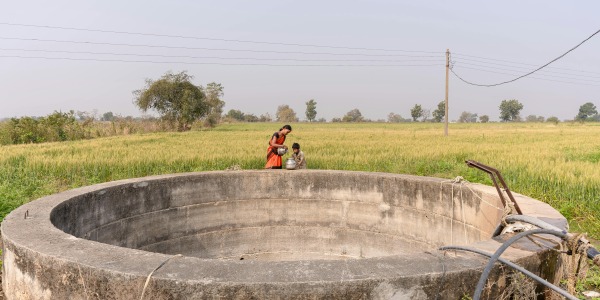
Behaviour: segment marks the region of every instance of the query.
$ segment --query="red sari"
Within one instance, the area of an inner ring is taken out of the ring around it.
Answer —
[[[278,148],[270,145],[272,143],[270,142],[275,136],[276,138],[275,144],[277,144],[282,145],[287,137],[284,135],[278,133],[280,132],[275,132],[271,138],[269,142],[269,146],[267,149],[267,162],[265,166],[265,169],[281,169],[282,167],[282,158],[277,153]]]

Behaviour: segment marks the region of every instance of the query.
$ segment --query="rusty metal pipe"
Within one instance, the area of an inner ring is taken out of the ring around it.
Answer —
[[[489,174],[492,181],[495,187],[504,206],[506,206],[506,201],[496,179],[496,176],[509,198],[513,204],[518,214],[523,214],[518,204],[514,198],[511,192],[499,171],[494,168],[472,160],[468,160],[464,162],[468,165],[467,166],[476,168],[485,172]]]

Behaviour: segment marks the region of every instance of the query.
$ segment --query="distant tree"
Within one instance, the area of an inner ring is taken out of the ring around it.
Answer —
[[[479,117],[481,123],[485,123],[489,122],[489,116],[487,115],[483,115]]]
[[[90,119],[81,123],[76,121],[73,110],[66,113],[56,111],[53,113],[45,117],[39,118],[39,123],[41,131],[44,132],[44,141],[61,141],[81,139],[85,136],[82,126],[89,125],[94,120]]]
[[[335,122],[333,123],[338,122],[342,122],[342,119],[340,118],[332,118],[331,122]]]
[[[86,121],[82,122],[77,120],[75,116],[75,112],[72,110],[66,113],[56,111],[53,113],[44,117],[30,117],[12,118],[3,124],[2,143],[11,144],[53,142],[82,139],[88,137],[86,126],[92,123]]]
[[[576,117],[575,116],[575,120],[580,121],[586,121],[587,119],[592,117],[598,114],[596,107],[593,103],[589,102],[586,103],[580,106],[579,111]]]
[[[247,122],[258,122],[259,120],[259,119],[256,115],[252,114],[245,114],[243,120]]]
[[[358,109],[355,108],[346,113],[341,120],[343,122],[361,122],[365,121],[361,113]]]
[[[317,102],[313,99],[312,99],[307,102],[306,101],[306,106],[307,106],[305,114],[308,121],[311,122],[315,120],[317,114],[316,107]]]
[[[266,113],[259,116],[259,122],[272,122],[272,118],[270,114],[268,113]]]
[[[411,110],[411,116],[414,122],[415,122],[419,119],[418,118],[422,117],[423,113],[423,110],[421,106],[422,105],[416,104],[415,105]]]
[[[515,99],[510,99],[512,100],[503,100],[500,105],[499,107],[500,111],[500,118],[501,120],[506,122],[511,121],[519,121],[520,119],[519,115],[521,110],[523,109],[523,105],[519,101]]]
[[[538,117],[535,115],[528,115],[525,119],[526,122],[538,122]]]
[[[411,120],[404,119],[401,115],[397,114],[393,113],[388,114],[388,117],[387,122],[393,123],[406,122]]]
[[[278,107],[276,114],[276,118],[278,122],[298,122],[299,119],[298,119],[294,110],[287,105],[282,105]]]
[[[225,116],[232,119],[239,121],[244,121],[245,115],[244,113],[239,110],[231,109],[230,109]]]
[[[538,116],[537,118],[537,122],[543,123],[545,121],[545,117],[541,116]]]
[[[316,120],[316,122],[323,123],[327,122],[325,118],[318,118],[320,119]]]
[[[11,118],[8,123],[8,136],[7,140],[13,144],[38,143],[47,141],[44,136],[43,131],[40,125],[40,121],[36,118],[32,117],[23,117],[19,118]]]
[[[549,117],[546,120],[546,122],[551,122],[555,124],[558,124],[560,121],[557,117],[553,116]]]
[[[428,121],[431,114],[431,110],[429,109],[423,109],[421,117],[421,122],[426,122]]]
[[[139,90],[134,91],[135,98],[134,103],[144,112],[151,109],[155,110],[160,114],[162,119],[177,124],[178,131],[183,131],[191,129],[191,124],[195,121],[207,115],[211,110],[209,103],[205,94],[201,87],[194,85],[191,81],[194,77],[189,75],[185,71],[175,74],[168,72],[158,80],[154,81],[150,79],[146,79],[146,87]]]
[[[477,119],[477,114],[472,113],[465,111],[463,111],[459,117],[458,122],[461,123],[476,123]]]
[[[223,90],[224,88],[222,85],[214,82],[208,84],[204,90],[206,97],[206,101],[209,107],[207,114],[209,116],[213,116],[220,120],[220,116],[221,117],[225,103],[221,98],[224,94]]]
[[[432,115],[434,123],[435,122],[442,122],[442,121],[445,117],[445,101],[441,101],[438,105],[437,109],[433,111]]]
[[[77,116],[77,120],[82,121],[93,120],[91,121],[95,120],[95,117],[93,113],[92,112],[82,111],[78,111],[74,113]]]
[[[109,111],[110,112],[105,112],[102,116],[101,120],[104,121],[112,121],[116,118],[115,117],[113,113]]]

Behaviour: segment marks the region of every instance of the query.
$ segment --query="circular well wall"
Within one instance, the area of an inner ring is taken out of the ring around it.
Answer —
[[[484,186],[455,184],[443,179],[380,173],[330,171],[281,171],[208,172],[159,176],[113,182],[74,190],[40,199],[11,213],[2,226],[6,260],[10,266],[5,269],[5,291],[63,293],[67,289],[76,294],[83,292],[81,284],[62,284],[63,292],[38,275],[45,267],[28,264],[23,259],[33,256],[33,261],[60,262],[63,267],[49,270],[48,274],[71,274],[75,279],[82,269],[93,275],[90,280],[105,288],[104,294],[114,294],[124,289],[134,294],[151,270],[175,254],[182,254],[183,258],[174,258],[153,276],[155,292],[169,299],[175,292],[204,297],[252,295],[267,298],[277,295],[335,298],[362,295],[369,298],[418,286],[424,294],[433,293],[432,283],[441,273],[435,249],[443,245],[483,245],[496,243],[491,237],[503,213],[494,188]],[[543,203],[518,195],[519,204],[526,210],[530,206],[546,212],[546,217],[560,223],[565,219]],[[453,258],[448,264],[470,272],[482,263],[466,256]],[[23,241],[14,231],[18,223],[29,228],[29,238],[38,238],[39,242]],[[520,253],[517,258],[525,258],[533,255]],[[29,218],[18,217],[27,210]],[[37,283],[32,289],[25,282]]]

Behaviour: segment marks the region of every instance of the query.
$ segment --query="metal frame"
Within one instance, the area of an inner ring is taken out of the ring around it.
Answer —
[[[522,215],[523,214],[518,204],[514,198],[511,192],[499,171],[494,168],[473,160],[466,160],[465,162],[467,166],[476,168],[485,172],[489,174],[492,181],[498,193],[503,205],[505,206],[507,205],[506,200],[498,184],[498,180],[499,181],[509,198],[513,204],[517,213]]]

